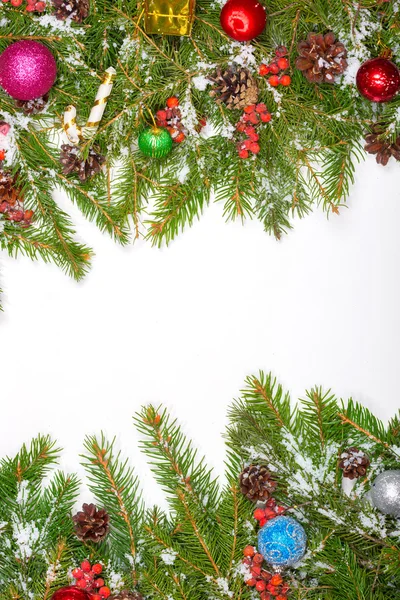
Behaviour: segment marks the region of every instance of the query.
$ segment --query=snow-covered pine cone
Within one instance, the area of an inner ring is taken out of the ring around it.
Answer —
[[[271,473],[265,465],[249,465],[240,473],[240,489],[243,495],[253,502],[264,501],[268,500],[268,499],[276,488],[276,483]]]
[[[216,99],[217,104],[223,103],[230,109],[236,109],[241,110],[247,106],[258,103],[258,86],[256,81],[249,71],[244,68],[237,68],[230,66],[224,70],[220,68],[209,78],[214,84],[214,88],[209,94]]]
[[[297,69],[303,72],[308,81],[312,83],[334,83],[336,76],[343,74],[347,67],[347,51],[343,43],[336,40],[336,36],[333,32],[329,32],[324,35],[310,32],[305,40],[298,43],[297,48],[299,54],[295,64]]]
[[[350,479],[355,479],[365,475],[370,462],[368,456],[362,451],[355,447],[350,447],[342,452],[340,456],[339,468],[343,469],[343,476]]]

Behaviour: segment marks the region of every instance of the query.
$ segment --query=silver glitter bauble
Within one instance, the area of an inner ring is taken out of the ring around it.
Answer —
[[[378,475],[372,485],[370,494],[373,505],[380,511],[385,514],[395,516],[400,516],[400,470],[387,470]]]

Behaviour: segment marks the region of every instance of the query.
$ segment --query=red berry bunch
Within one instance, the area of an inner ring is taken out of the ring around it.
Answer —
[[[244,159],[248,158],[250,154],[258,154],[260,151],[259,140],[259,136],[256,130],[256,126],[263,122],[265,123],[270,121],[272,117],[264,103],[250,105],[244,108],[244,112],[236,127],[237,131],[246,135],[247,139],[240,141],[237,145],[239,156]]]
[[[287,600],[288,594],[290,588],[283,580],[280,574],[277,573],[273,574],[262,568],[264,560],[262,555],[256,552],[255,547],[248,545],[243,552],[245,558],[241,561],[245,565],[246,573],[246,585],[253,587],[260,593],[260,600]]]
[[[5,150],[0,150],[0,215],[4,215],[5,219],[18,223],[23,227],[28,227],[31,223],[34,213],[32,210],[24,210],[24,205],[23,201],[19,196],[19,190],[16,184],[16,178],[3,171],[1,162],[4,161],[6,153]]]
[[[44,12],[46,6],[46,2],[42,0],[26,0],[26,5],[27,3],[26,10],[26,11],[31,12]],[[10,3],[13,7],[17,7],[21,6],[24,2],[25,0],[0,0],[4,3],[6,3],[10,2]]]
[[[268,81],[271,86],[276,87],[279,85],[288,86],[291,84],[291,78],[288,74],[278,75],[283,71],[289,68],[290,65],[287,57],[288,51],[285,46],[279,46],[275,51],[275,57],[269,65],[262,63],[259,68],[259,74],[262,76],[270,75]]]
[[[103,578],[98,576],[102,573],[103,568],[101,564],[97,563],[92,566],[88,560],[83,560],[80,567],[73,569],[72,574],[76,581],[75,585],[80,588],[85,590],[91,593],[91,600],[106,600],[110,595],[110,590],[108,586],[105,586]]]
[[[266,523],[268,521],[285,512],[286,508],[283,506],[277,505],[275,500],[272,496],[266,503],[264,507],[256,509],[253,514],[254,518],[259,522],[260,527],[263,527]]]
[[[179,106],[179,100],[176,96],[172,96],[167,99],[165,108],[156,112],[156,120],[157,126],[165,128],[169,131],[174,142],[179,143],[183,142],[185,140],[187,132],[182,123],[181,122],[181,112]]]

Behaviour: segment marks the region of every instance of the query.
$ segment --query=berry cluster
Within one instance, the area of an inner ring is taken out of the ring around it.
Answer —
[[[91,593],[91,600],[106,600],[110,595],[110,590],[108,586],[105,586],[103,578],[99,577],[102,572],[103,568],[101,564],[97,563],[92,566],[88,560],[83,560],[79,568],[76,568],[71,572],[76,581],[75,585],[80,588],[85,590]]]
[[[245,579],[248,586],[253,587],[260,593],[260,600],[287,600],[288,594],[290,588],[283,580],[280,574],[277,573],[273,574],[262,568],[264,560],[262,555],[256,552],[255,548],[249,545],[243,550],[244,558],[242,562],[245,567],[246,575]]]
[[[179,143],[184,141],[187,133],[181,121],[181,112],[179,106],[179,100],[176,96],[172,96],[167,99],[165,109],[157,111],[156,116],[156,120],[157,126],[165,128],[169,131],[174,142]]]
[[[279,46],[275,52],[275,59],[269,64],[262,63],[259,68],[259,74],[262,76],[270,75],[268,82],[271,86],[276,87],[280,85],[288,87],[291,83],[291,78],[288,74],[278,75],[283,71],[289,68],[288,51],[285,46]]]
[[[263,122],[265,123],[270,121],[272,117],[264,103],[260,103],[256,105],[252,104],[244,108],[244,112],[236,127],[237,131],[246,135],[248,138],[238,142],[237,147],[240,158],[245,159],[249,157],[250,153],[257,154],[260,152],[260,147],[258,143],[259,137],[258,133],[256,131],[256,126]]]
[[[18,223],[23,227],[28,227],[31,223],[34,212],[31,210],[24,210],[23,200],[19,196],[19,191],[20,191],[16,182],[17,177],[3,171],[2,166],[2,161],[4,161],[6,153],[5,150],[0,150],[0,215],[4,215],[5,219]]]
[[[263,527],[266,523],[266,522],[279,515],[284,513],[287,509],[283,506],[277,505],[275,500],[272,496],[266,503],[265,506],[256,509],[253,514],[254,518],[259,522],[260,527]]]
[[[26,10],[26,11],[31,12],[44,12],[46,6],[46,2],[42,0],[26,0],[26,5],[27,3]],[[10,2],[10,3],[13,7],[17,7],[21,6],[24,2],[25,0],[0,0],[4,3],[6,3]]]

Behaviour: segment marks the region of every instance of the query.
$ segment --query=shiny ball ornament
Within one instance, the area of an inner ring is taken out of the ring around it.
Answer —
[[[383,58],[376,58],[369,60],[362,64],[357,73],[356,82],[360,94],[372,102],[387,102],[394,98],[400,88],[400,72],[397,66],[390,60]]]
[[[400,470],[387,470],[378,475],[374,481],[371,488],[370,494],[373,505],[381,512],[385,514],[400,517]]]
[[[228,0],[221,10],[220,21],[222,27],[226,34],[235,40],[241,42],[248,41],[256,37],[261,34],[265,27],[267,18],[266,11],[263,5],[255,0]]]
[[[59,589],[52,595],[50,600],[90,600],[91,596],[88,592],[83,589],[79,588],[75,586],[67,586]]]
[[[285,516],[278,516],[267,522],[260,530],[258,536],[258,552],[260,552],[266,561],[274,567],[288,567],[293,565],[299,561],[305,554],[307,538],[305,531],[301,524],[291,517]]]
[[[40,43],[32,40],[21,40],[10,45],[6,49],[0,56],[0,85],[14,99],[26,101],[38,98],[46,94],[52,87],[56,78],[57,71],[56,62],[52,54],[47,47]]]
[[[140,151],[146,156],[156,158],[161,158],[166,156],[171,151],[173,143],[172,138],[167,129],[154,126],[146,129],[139,135],[138,144]]]

